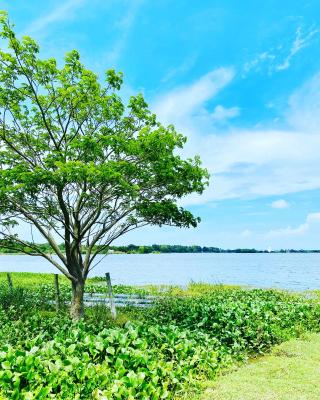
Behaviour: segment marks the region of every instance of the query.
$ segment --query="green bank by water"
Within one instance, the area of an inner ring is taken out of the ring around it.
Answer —
[[[200,400],[315,400],[320,399],[320,334],[308,334],[299,339],[294,339],[275,347],[269,355],[259,358],[257,361],[251,362],[232,373],[226,374],[215,381],[207,384],[208,387],[202,396],[198,396]]]
[[[87,307],[84,320],[76,324],[69,321],[67,306],[70,295],[70,285],[61,280],[62,308],[57,315],[53,305],[54,293],[53,277],[49,274],[11,274],[14,285],[12,292],[8,288],[5,274],[0,275],[0,387],[0,393],[7,399],[136,399],[158,399],[195,398],[201,394],[205,382],[215,382],[220,375],[251,358],[266,354],[276,345],[311,331],[320,332],[320,305],[316,296],[309,298],[302,294],[293,294],[282,291],[257,289],[247,290],[237,287],[229,287],[204,284],[192,284],[185,290],[178,287],[142,287],[119,286],[114,289],[120,293],[162,293],[151,309],[138,309],[134,307],[119,309],[118,318],[113,321],[106,306]],[[89,289],[101,291],[105,284],[100,278],[89,280]]]

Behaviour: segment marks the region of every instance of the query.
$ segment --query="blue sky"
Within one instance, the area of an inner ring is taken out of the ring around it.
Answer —
[[[112,67],[124,72],[125,82],[122,93],[125,98],[140,91],[163,123],[172,123],[189,138],[184,155],[199,154],[211,174],[211,185],[203,196],[191,196],[182,203],[203,219],[198,229],[186,230],[150,228],[133,233],[117,242],[142,244],[163,243],[199,244],[226,247],[289,248],[320,248],[320,5],[318,1],[226,1],[120,0],[108,0],[24,1],[0,1],[0,9],[7,9],[19,35],[28,34],[40,42],[43,56],[53,56],[60,60],[65,52],[75,48],[80,51],[84,63],[102,76],[104,71]]]

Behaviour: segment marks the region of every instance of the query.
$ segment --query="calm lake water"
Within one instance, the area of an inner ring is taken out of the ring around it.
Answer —
[[[100,263],[91,272],[90,276],[103,276],[106,272],[110,272],[113,284],[131,284],[135,285],[146,284],[170,284],[185,285],[192,281],[199,282],[249,285],[257,287],[274,287],[295,290],[320,289],[320,254],[265,254],[159,254],[137,255],[109,255],[102,259]],[[0,255],[0,271],[39,272],[57,272],[55,268],[48,262],[40,257],[33,257],[22,255]]]

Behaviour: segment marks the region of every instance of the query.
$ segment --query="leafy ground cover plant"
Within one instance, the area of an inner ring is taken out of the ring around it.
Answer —
[[[0,361],[2,368],[0,375],[0,389],[11,399],[46,399],[50,398],[73,399],[148,399],[172,398],[173,394],[200,376],[213,376],[219,367],[214,349],[216,341],[201,333],[184,331],[173,325],[165,326],[127,323],[124,327],[103,328],[100,324],[94,325],[83,322],[76,325],[71,325],[67,318],[63,320],[54,318],[45,321],[37,314],[16,323],[12,322],[11,315],[2,313],[0,317],[5,328],[1,335]]]
[[[212,291],[200,285],[197,289],[193,288],[193,295],[187,294],[163,296],[151,310],[124,310],[117,321],[112,321],[103,307],[87,309],[86,320],[73,325],[64,311],[58,318],[54,312],[42,307],[42,293],[38,290],[28,289],[26,297],[19,297],[19,302],[8,302],[7,292],[0,285],[0,393],[8,399],[158,399],[165,398],[172,399],[199,383],[202,379],[213,378],[231,363],[241,361],[251,354],[264,353],[273,345],[308,330],[319,331],[320,307],[318,299],[272,290],[246,290],[235,288],[214,287]]]
[[[149,317],[158,322],[166,323],[170,321],[185,329],[198,330],[218,339],[226,352],[240,356],[247,353],[254,352],[262,353],[267,350],[273,345],[296,335],[305,330],[318,330],[320,326],[320,306],[318,301],[307,299],[302,295],[291,294],[283,291],[258,289],[246,290],[234,288],[227,290],[215,290],[208,294],[195,296],[163,298],[150,313]]]

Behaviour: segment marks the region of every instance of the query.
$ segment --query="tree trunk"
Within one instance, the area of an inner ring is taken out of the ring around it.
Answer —
[[[73,321],[76,322],[78,321],[83,317],[84,313],[83,297],[84,295],[84,281],[80,280],[76,281],[78,282],[72,282],[72,297],[70,311],[70,315]]]

